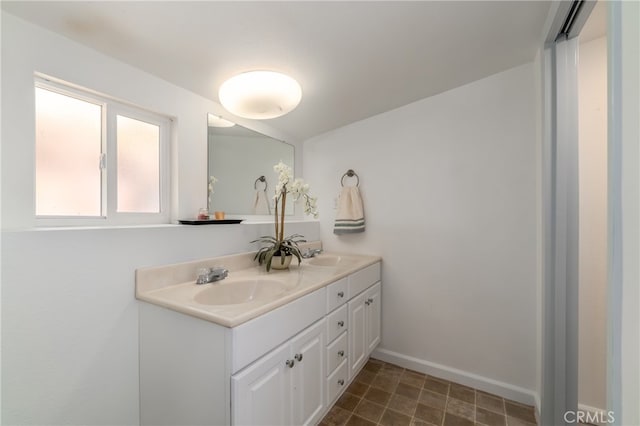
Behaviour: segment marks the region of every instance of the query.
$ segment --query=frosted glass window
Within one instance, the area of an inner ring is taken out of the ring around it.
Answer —
[[[117,212],[152,213],[160,212],[160,127],[146,122],[119,115],[117,115]]]
[[[102,226],[168,223],[169,177],[169,141],[171,119],[109,97],[43,76],[35,76],[36,124],[36,159],[35,212],[39,226],[97,225]]]
[[[101,216],[101,174],[100,163],[102,143],[102,106],[51,91],[36,87],[35,91],[36,103],[36,216]]]

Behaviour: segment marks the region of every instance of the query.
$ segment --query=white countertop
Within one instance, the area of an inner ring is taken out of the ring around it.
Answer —
[[[324,253],[315,258],[330,257],[340,257],[338,264],[333,266],[316,266],[309,263],[313,259],[304,259],[299,266],[295,257],[288,270],[266,272],[265,266],[257,266],[253,260],[253,253],[241,254],[154,268],[144,268],[136,271],[136,298],[141,300],[227,327],[234,327],[288,303],[377,262],[382,261],[379,256],[332,253]],[[235,281],[254,280],[277,280],[286,287],[286,291],[280,294],[243,303],[220,305],[198,303],[195,299],[196,295],[210,287],[219,285],[232,286]],[[228,277],[221,281],[199,285],[195,284],[195,271],[200,267],[223,266],[230,271]]]

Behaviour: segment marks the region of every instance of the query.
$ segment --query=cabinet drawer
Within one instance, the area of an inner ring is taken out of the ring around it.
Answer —
[[[232,360],[231,373],[235,373],[281,343],[286,341],[297,333],[324,316],[324,309],[323,305],[326,298],[325,288],[322,288],[251,320],[231,329]]]
[[[347,332],[343,332],[336,340],[327,346],[326,350],[327,370],[326,368],[327,375],[331,375],[338,366],[347,358],[348,352],[348,345]]]
[[[346,388],[348,384],[348,363],[346,359],[327,379],[327,384],[326,388],[327,390],[327,406],[331,406],[334,402],[343,392]]]
[[[347,299],[347,289],[348,277],[340,280],[327,286],[327,308],[326,312],[328,313],[332,311],[336,308],[345,303]]]
[[[356,272],[348,277],[348,298],[350,299],[377,282],[380,281],[380,262],[376,263]]]
[[[327,341],[328,343],[332,342],[335,338],[343,332],[348,329],[348,312],[347,305],[345,304],[327,316]]]

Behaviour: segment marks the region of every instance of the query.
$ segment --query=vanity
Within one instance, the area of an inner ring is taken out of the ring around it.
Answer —
[[[289,270],[268,272],[254,263],[252,252],[136,271],[136,296],[140,301],[140,416],[142,425],[200,424],[205,425],[288,425],[317,424],[358,373],[380,340],[381,296],[381,257],[344,254],[323,254],[303,261],[299,267],[294,260]],[[197,268],[220,266],[229,270],[228,277],[221,281],[200,285],[194,283]]]

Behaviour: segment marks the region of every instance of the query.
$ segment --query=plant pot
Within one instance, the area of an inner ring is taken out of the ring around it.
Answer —
[[[271,269],[275,269],[279,270],[288,269],[293,257],[293,256],[289,254],[290,255],[285,255],[284,259],[284,263],[282,263],[282,260],[280,255],[275,255],[272,257],[271,264]]]

